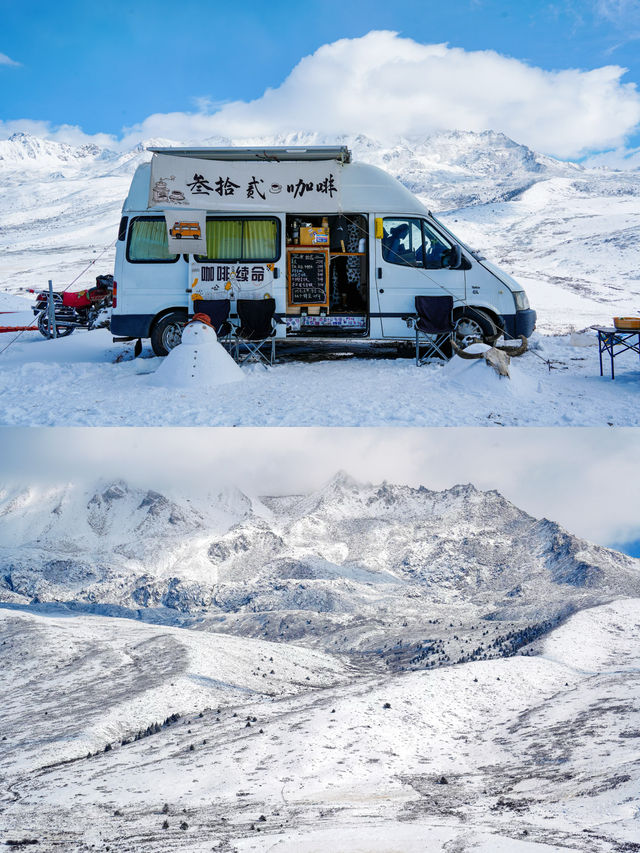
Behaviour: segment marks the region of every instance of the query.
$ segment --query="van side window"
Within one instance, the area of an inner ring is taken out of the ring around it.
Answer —
[[[195,255],[196,262],[231,261],[276,261],[279,256],[279,223],[277,219],[268,218],[252,219],[247,218],[239,219],[207,218],[206,228],[207,256]]]
[[[408,266],[422,266],[422,259],[418,257],[417,253],[422,251],[422,239],[421,220],[412,218],[385,218],[383,222],[382,253],[383,260],[390,263]]]
[[[168,252],[168,240],[166,226],[164,217],[135,217],[131,223],[127,248],[127,260],[131,262],[175,262],[179,255]]]
[[[447,266],[449,255],[452,245],[431,228],[429,224],[420,218],[384,218],[383,223],[382,254],[383,259],[389,263],[428,269],[440,269]]]
[[[423,220],[422,223],[424,239],[424,248],[419,259],[423,262],[424,267],[430,269],[440,269],[449,265],[450,252],[452,245],[437,233]]]

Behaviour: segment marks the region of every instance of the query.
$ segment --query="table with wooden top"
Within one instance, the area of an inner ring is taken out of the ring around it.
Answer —
[[[600,366],[600,375],[603,376],[603,353],[607,352],[610,358],[611,378],[615,380],[614,363],[614,358],[623,352],[630,351],[636,352],[640,357],[640,329],[630,330],[625,330],[612,327],[594,326],[590,327],[598,333],[599,354]]]

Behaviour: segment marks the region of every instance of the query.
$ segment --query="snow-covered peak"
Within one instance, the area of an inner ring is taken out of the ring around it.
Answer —
[[[424,157],[428,157],[431,162],[447,169],[455,167],[470,171],[493,174],[506,170],[538,173],[551,169],[562,173],[580,171],[581,167],[556,160],[548,156],[538,154],[525,145],[518,143],[502,133],[489,130],[480,132],[464,131],[445,131],[420,139],[404,139],[404,147],[406,151]]]
[[[135,487],[123,480],[100,481],[90,488],[79,485],[40,486],[6,489],[0,496],[0,539],[9,547],[38,547],[70,553],[108,552],[131,543],[140,543],[145,539],[160,546],[163,539],[187,535],[203,528],[218,529],[242,518],[242,513],[230,516],[227,505],[220,501],[212,510],[205,506],[194,508],[187,499],[173,499],[155,490]]]
[[[30,165],[50,166],[62,163],[75,163],[109,159],[117,156],[113,152],[93,144],[86,144],[78,146],[53,141],[22,132],[16,132],[7,139],[0,141],[0,163],[7,166]]]
[[[338,499],[344,499],[345,497],[359,494],[367,488],[367,485],[357,480],[344,470],[339,470],[328,480],[318,490],[317,494],[322,495],[324,499],[328,499],[332,496]]]
[[[211,612],[258,613],[271,610],[353,614],[382,605],[402,613],[408,597],[436,602],[470,603],[492,614],[557,612],[615,595],[640,594],[640,562],[578,539],[552,522],[534,520],[495,491],[485,492],[468,483],[440,491],[390,483],[362,484],[340,471],[326,485],[309,494],[264,499],[255,507],[243,493],[234,489],[198,499],[151,487],[141,488],[121,480],[100,482],[92,488],[68,485],[11,489],[0,492],[0,556],[7,570],[0,577],[0,597],[16,602],[37,596],[40,601],[79,600],[129,607],[162,605],[186,613]],[[298,629],[305,634],[313,622],[301,621]]]
[[[495,491],[483,492],[471,484],[460,484],[439,492],[430,490],[423,485],[416,488],[385,481],[379,484],[360,483],[344,471],[339,471],[320,488],[306,495],[291,497],[266,497],[262,500],[275,514],[290,520],[311,517],[327,519],[347,519],[383,517],[410,520],[461,515],[491,518],[496,515],[526,515],[507,501],[502,495]]]

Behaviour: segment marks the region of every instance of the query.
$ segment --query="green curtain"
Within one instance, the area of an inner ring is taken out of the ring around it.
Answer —
[[[242,234],[242,222],[234,220],[208,220],[206,226],[207,259],[212,261],[217,260],[235,260],[241,258]]]
[[[166,225],[164,218],[162,220],[138,219],[132,223],[132,230],[129,248],[129,259],[136,261],[167,260],[175,260],[176,254],[169,253]]]
[[[246,220],[244,224],[243,259],[255,259],[265,261],[275,260],[277,253],[277,223],[272,220]]]

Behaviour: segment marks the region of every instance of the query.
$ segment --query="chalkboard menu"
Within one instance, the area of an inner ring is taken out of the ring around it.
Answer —
[[[328,250],[299,250],[288,250],[288,256],[289,306],[313,306],[328,307],[329,303],[328,270]]]

